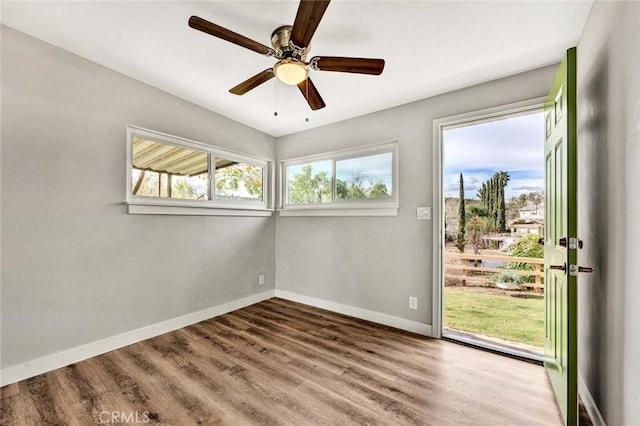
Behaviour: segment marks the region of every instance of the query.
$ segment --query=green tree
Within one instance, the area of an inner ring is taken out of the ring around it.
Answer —
[[[182,179],[175,179],[172,183],[171,194],[172,198],[191,199],[196,199],[197,195],[194,189],[186,180]]]
[[[476,216],[484,218],[488,218],[489,214],[486,208],[486,207],[481,204],[472,204],[466,207],[466,215],[467,219],[472,218],[470,217]]]
[[[465,201],[464,186],[464,182],[462,172],[460,175],[459,209],[458,214],[458,222],[457,241],[456,246],[460,252],[464,252],[464,250],[466,243],[465,237],[466,219]]]
[[[523,193],[517,197],[517,198],[519,205],[520,203],[520,208],[525,206],[527,202],[528,197],[527,194]]]
[[[470,217],[466,224],[466,229],[467,241],[472,245],[474,250],[474,254],[479,254],[481,248],[484,248],[484,241],[483,237],[489,232],[490,226],[489,220],[487,217],[483,217],[475,215]]]
[[[355,172],[348,180],[338,179],[336,181],[336,195],[338,199],[355,199],[378,198],[389,197],[388,189],[383,181],[368,181],[368,185],[364,184],[368,177],[362,172]]]
[[[336,182],[336,197],[339,199],[348,199],[349,195],[348,186],[346,181],[341,179],[337,179]]]
[[[539,235],[535,234],[527,234],[518,239],[518,240],[509,246],[509,255],[515,257],[519,257],[544,258],[544,246],[538,243]],[[519,270],[528,270],[532,271],[536,269],[532,264],[520,262],[511,262],[503,266],[504,269]],[[532,276],[526,278],[528,282],[533,282],[536,278]]]
[[[502,171],[496,174],[496,178],[498,181],[498,198],[497,217],[497,221],[496,226],[499,232],[506,232],[506,216],[505,189],[507,185],[510,178],[509,173]]]
[[[510,178],[507,172],[501,171],[495,173],[489,180],[484,183],[479,191],[480,199],[482,204],[486,209],[488,213],[491,230],[502,232],[506,232],[506,215],[505,188]]]
[[[263,186],[263,171],[261,167],[244,164],[233,164],[226,167],[215,169],[215,193],[217,197],[232,198],[243,198],[238,193],[239,190],[243,190],[251,196],[246,198],[262,198]]]
[[[199,199],[197,200],[207,199],[208,194],[208,177],[206,173],[202,173],[203,174],[189,176],[177,175],[169,175],[163,174],[164,178],[163,181],[167,185],[171,184],[171,198],[192,199]],[[166,193],[168,197],[168,188]]]
[[[540,236],[536,234],[528,234],[521,237],[515,242],[509,246],[509,252],[510,256],[519,257],[523,257],[544,258],[544,246],[538,242]]]
[[[528,194],[528,198],[536,207],[537,208],[544,200],[544,196],[542,193],[538,192],[533,192]]]
[[[527,194],[522,193],[518,196],[511,197],[507,202],[505,207],[506,209],[506,218],[510,220],[514,220],[519,218],[519,209],[525,206],[527,202]]]
[[[293,204],[309,204],[327,202],[331,200],[331,183],[326,171],[313,174],[313,165],[304,165],[300,172],[293,176],[292,180],[289,182],[288,191],[289,202]]]
[[[492,228],[495,228],[496,220],[496,202],[497,198],[496,189],[496,183],[493,177],[487,182],[489,191],[488,198],[488,202],[487,209],[489,213],[490,223]]]
[[[381,182],[376,182],[369,188],[368,193],[368,197],[371,198],[381,198],[388,197],[390,196],[386,184],[380,181]]]

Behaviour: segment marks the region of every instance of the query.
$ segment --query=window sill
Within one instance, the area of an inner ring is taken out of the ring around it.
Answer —
[[[314,216],[319,217],[323,216],[346,217],[355,217],[392,216],[398,216],[398,207],[381,207],[377,208],[312,208],[304,209],[300,208],[279,210],[279,216],[287,217],[300,216]]]
[[[156,205],[144,203],[134,203],[128,202],[128,214],[158,215],[173,215],[196,216],[234,216],[257,217],[269,217],[273,214],[272,210],[262,209],[243,209],[237,208],[185,206],[169,205]]]

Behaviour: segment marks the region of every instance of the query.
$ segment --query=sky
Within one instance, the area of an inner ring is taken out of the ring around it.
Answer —
[[[363,188],[367,188],[372,184],[380,181],[384,183],[390,193],[392,189],[392,155],[390,152],[340,160],[336,160],[336,178],[348,181],[357,175],[364,174],[366,177],[362,183]],[[325,171],[331,178],[332,160],[325,160],[321,161],[289,166],[289,180],[302,171],[302,167],[312,164],[313,175]]]
[[[459,197],[459,174],[464,173],[465,198],[477,198],[477,189],[497,171],[509,172],[510,180],[505,190],[505,196],[507,200],[522,193],[543,191],[544,187],[543,169],[544,147],[544,125],[542,111],[531,114],[445,130],[443,140],[444,162],[444,188],[446,197]]]

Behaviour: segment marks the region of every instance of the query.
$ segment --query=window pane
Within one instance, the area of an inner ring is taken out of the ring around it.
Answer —
[[[215,176],[214,180],[215,184],[215,198],[220,199],[247,200],[252,200],[263,201],[263,167],[246,164],[220,158],[216,158]]]
[[[132,146],[133,151],[132,178],[132,195],[168,198],[193,199],[208,200],[208,153],[147,140],[134,135]]]
[[[331,202],[331,172],[332,164],[331,160],[325,160],[311,163],[287,166],[287,192],[289,204],[304,204],[327,203]]]
[[[392,195],[393,165],[393,157],[391,152],[336,161],[336,199],[368,199],[387,198]]]

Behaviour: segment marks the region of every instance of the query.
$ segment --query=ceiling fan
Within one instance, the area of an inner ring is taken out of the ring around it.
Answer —
[[[273,68],[269,68],[253,76],[239,84],[229,90],[231,94],[242,95],[262,84],[274,77],[289,85],[297,85],[313,111],[326,106],[318,91],[309,76],[309,68],[318,71],[329,71],[376,75],[380,75],[384,69],[385,61],[380,59],[322,56],[316,56],[307,61],[307,56],[310,51],[310,42],[328,5],[331,0],[301,0],[297,12],[293,26],[287,25],[279,27],[273,31],[271,38],[272,48],[196,16],[191,16],[189,20],[189,26],[198,30],[267,56],[274,57],[277,61]]]

